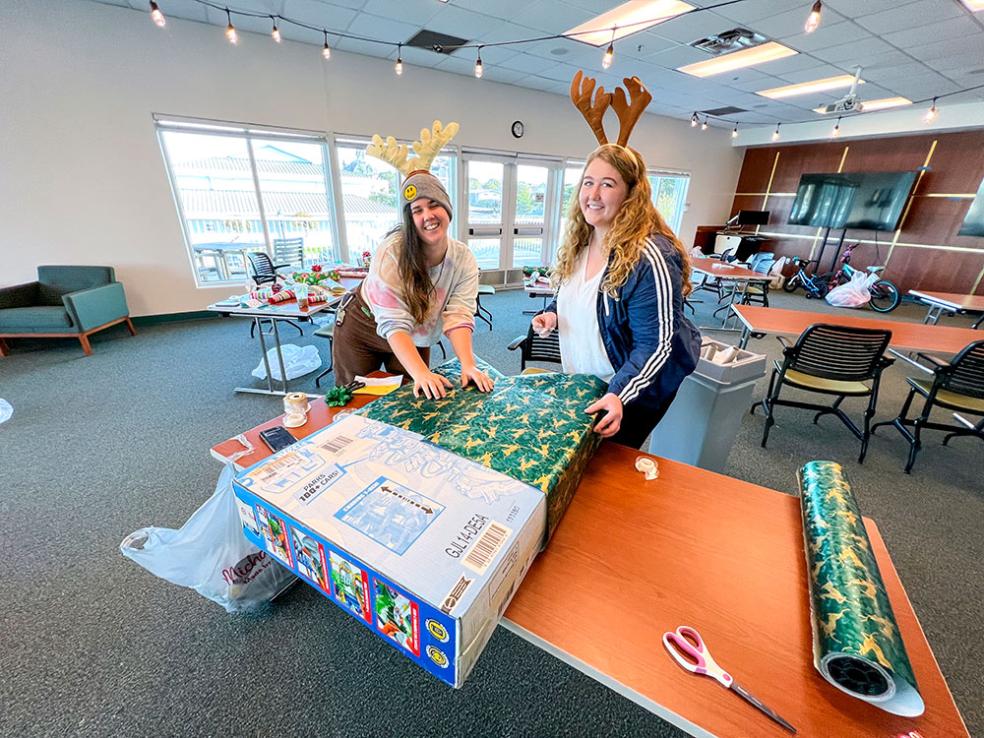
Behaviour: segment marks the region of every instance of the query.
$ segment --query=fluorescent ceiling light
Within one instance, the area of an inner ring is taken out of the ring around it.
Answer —
[[[738,51],[701,62],[691,64],[678,68],[679,71],[701,78],[735,70],[798,54],[798,52],[777,42],[768,42],[758,46]]]
[[[962,0],[965,5],[973,12],[977,12],[984,11],[984,0]]]
[[[884,98],[867,101],[863,101],[863,108],[862,112],[870,112],[900,106],[911,105],[912,101],[904,97],[891,97],[889,98]],[[817,113],[826,114],[830,113],[825,106],[812,109]]]
[[[612,28],[616,28],[614,38],[618,39],[638,32],[674,17],[692,11],[695,6],[679,0],[630,0],[621,5],[594,18],[578,26],[565,31],[564,35],[595,46],[609,44],[612,40]]]
[[[854,75],[846,74],[831,77],[758,91],[756,94],[773,99],[779,99],[818,92],[823,92],[852,86],[855,79]],[[859,84],[864,84],[864,80],[858,80]]]

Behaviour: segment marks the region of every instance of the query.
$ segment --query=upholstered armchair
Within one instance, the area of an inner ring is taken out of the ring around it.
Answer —
[[[0,288],[0,356],[6,356],[10,348],[4,339],[20,337],[77,337],[86,355],[92,355],[89,335],[119,323],[125,323],[131,335],[137,335],[129,316],[123,285],[116,281],[113,267],[91,266],[38,266],[38,281],[24,284]]]

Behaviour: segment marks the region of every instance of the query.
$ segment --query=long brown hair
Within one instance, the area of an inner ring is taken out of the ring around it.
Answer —
[[[403,299],[416,324],[422,324],[426,319],[430,306],[430,296],[434,289],[425,258],[425,251],[416,229],[410,207],[403,207],[402,212],[402,223],[387,234],[387,238],[392,238],[397,241],[395,249],[399,274],[404,292]]]
[[[680,256],[682,267],[682,288],[684,297],[691,292],[689,254],[652,203],[652,191],[646,173],[646,165],[641,154],[633,149],[615,144],[605,144],[595,149],[587,158],[585,168],[598,157],[615,168],[628,186],[628,193],[606,234],[604,246],[610,256],[607,273],[601,288],[611,295],[626,282],[630,273],[642,255],[646,239],[651,236],[661,236],[671,243]],[[579,194],[584,176],[583,170],[569,207],[567,229],[552,274],[560,283],[573,274],[581,254],[588,246],[594,228],[585,221],[579,202]]]

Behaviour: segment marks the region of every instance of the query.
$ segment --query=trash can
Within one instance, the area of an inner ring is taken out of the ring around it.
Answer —
[[[750,406],[754,385],[765,374],[767,358],[764,354],[757,354],[704,337],[700,359],[695,371],[684,380],[675,399],[652,434],[649,449],[650,453],[718,472],[724,471],[743,416]],[[723,356],[726,351],[736,353],[727,363],[714,363],[713,355]]]

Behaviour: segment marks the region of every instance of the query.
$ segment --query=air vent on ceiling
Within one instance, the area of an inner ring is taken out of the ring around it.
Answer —
[[[733,106],[726,106],[720,108],[701,111],[702,113],[717,117],[722,117],[739,113],[748,112],[748,110]]]
[[[423,29],[405,43],[405,45],[429,50],[445,54],[452,54],[459,46],[469,43],[466,39]]]
[[[762,34],[740,27],[691,42],[690,46],[707,52],[713,55],[719,55],[759,45],[768,40]]]

